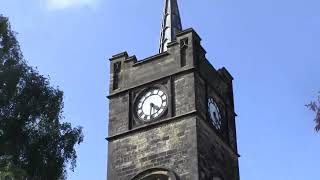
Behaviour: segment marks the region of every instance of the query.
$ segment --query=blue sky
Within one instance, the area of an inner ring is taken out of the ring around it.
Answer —
[[[303,106],[311,100],[315,99],[320,87],[319,69],[320,65],[320,0],[201,0],[187,1],[179,0],[180,11],[184,28],[193,27],[203,39],[202,44],[208,53],[207,57],[216,68],[226,67],[234,77],[235,108],[238,115],[237,124],[241,180],[312,180],[319,179],[320,147],[320,135],[314,132],[313,114]],[[140,59],[157,54],[163,0],[30,0],[26,1],[16,0],[0,0],[0,13],[8,16],[20,42],[25,57],[31,66],[36,66],[42,74],[50,75],[52,84],[61,88],[65,93],[65,106],[64,113],[66,120],[84,127],[85,139],[84,143],[77,147],[78,155],[78,165],[74,173],[69,173],[69,180],[105,179],[107,164],[107,143],[105,138],[107,134],[108,106],[107,98],[109,69],[108,58],[117,53],[127,50],[130,55],[135,54]]]

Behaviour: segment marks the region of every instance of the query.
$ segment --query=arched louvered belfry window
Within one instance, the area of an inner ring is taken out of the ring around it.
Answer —
[[[158,168],[152,168],[154,169],[149,169],[140,173],[133,178],[132,180],[178,180],[175,174],[171,171],[166,169]]]

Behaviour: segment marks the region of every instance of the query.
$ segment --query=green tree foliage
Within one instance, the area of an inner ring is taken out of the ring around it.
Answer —
[[[315,113],[315,117],[314,121],[316,122],[316,126],[315,129],[318,133],[320,130],[320,96],[319,94],[317,101],[313,101],[311,102],[307,105],[306,105],[309,109]],[[319,93],[320,95],[320,92]]]
[[[11,179],[54,180],[66,178],[66,168],[69,164],[72,170],[75,168],[77,155],[74,148],[76,144],[80,144],[83,140],[82,127],[73,128],[70,123],[62,123],[63,118],[62,114],[63,104],[63,92],[57,88],[50,87],[48,78],[39,74],[38,71],[28,65],[24,59],[14,33],[11,29],[7,18],[0,15],[0,179]]]

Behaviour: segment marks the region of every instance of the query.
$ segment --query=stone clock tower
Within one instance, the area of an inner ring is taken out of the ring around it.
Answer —
[[[206,58],[206,52],[201,45],[201,39],[193,29],[182,30],[177,0],[165,0],[164,15],[162,26],[159,53],[155,55],[142,60],[137,60],[135,56],[130,56],[125,52],[113,56],[110,60],[110,66],[109,123],[108,147],[109,151],[108,158],[108,180],[239,180],[239,171],[234,106],[232,82],[233,78],[225,68],[215,69]]]

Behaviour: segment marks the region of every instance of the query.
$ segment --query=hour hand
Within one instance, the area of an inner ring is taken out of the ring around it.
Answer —
[[[153,103],[150,103],[150,117],[152,114]]]

